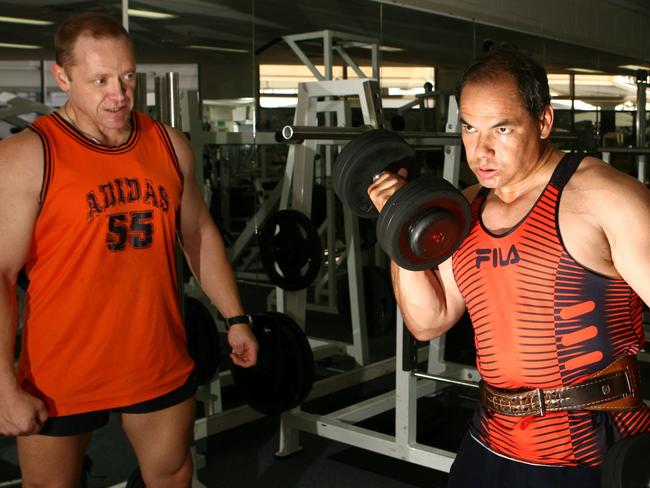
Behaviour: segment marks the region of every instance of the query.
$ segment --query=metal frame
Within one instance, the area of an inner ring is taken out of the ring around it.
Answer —
[[[650,154],[650,148],[646,147],[638,147],[634,148],[622,147],[599,147],[598,149],[602,154],[602,160],[611,165],[611,154],[628,154],[636,156],[637,166],[637,178],[641,183],[645,184],[646,180],[646,156]]]
[[[322,30],[313,32],[283,36],[283,39],[301,61],[310,71],[318,81],[332,80],[333,53],[337,52],[350,68],[361,78],[372,78],[378,81],[380,76],[379,67],[379,44],[378,39],[330,30]],[[357,47],[361,45],[370,47],[371,51],[372,73],[370,77],[366,75],[352,59],[345,49],[351,47]],[[323,44],[322,54],[325,73],[321,73],[312,62],[309,57],[297,44],[302,41],[321,40]]]
[[[0,103],[8,105],[0,108],[0,119],[18,128],[25,128],[31,123],[19,117],[19,115],[28,114],[34,112],[40,115],[45,115],[51,113],[51,108],[44,104],[20,97],[8,92],[0,92]]]
[[[309,398],[314,399],[394,371],[394,361],[390,360],[368,365],[368,346],[361,274],[358,223],[348,210],[345,214],[346,235],[348,239],[347,263],[352,307],[353,341],[349,343],[309,339],[316,359],[339,354],[346,354],[354,358],[357,364],[367,366],[315,383]],[[230,257],[233,261],[239,259],[260,225],[277,204],[281,208],[292,208],[300,210],[308,216],[310,212],[314,174],[314,156],[317,143],[313,141],[290,147],[284,177],[261,207],[233,246]],[[379,98],[378,83],[373,80],[348,80],[300,83],[298,102],[294,119],[298,124],[315,126],[317,112],[337,112],[338,121],[349,121],[349,105],[334,101],[318,101],[323,97],[358,96],[365,122],[378,126],[381,116],[381,105],[376,103]],[[208,403],[216,407],[204,417],[195,422],[194,438],[197,440],[262,417],[246,405],[226,411],[221,411],[219,387],[228,383],[231,378],[226,374],[221,374],[210,386],[210,390],[202,392]],[[274,296],[277,310],[289,314],[304,328],[306,309],[306,291],[290,292],[277,288]],[[334,240],[334,225],[328,225],[328,240]],[[330,205],[333,216],[334,199],[331,195]],[[336,273],[330,271],[328,279],[335,279]],[[198,468],[203,464],[197,460],[194,465]],[[337,263],[332,263],[335,271]]]
[[[478,378],[478,374],[473,368],[459,367],[449,364],[445,364],[434,382],[429,379],[417,379],[428,375],[405,371],[399,367],[395,369],[396,389],[364,401],[324,415],[314,415],[297,408],[282,415],[280,433],[280,442],[277,456],[284,457],[300,451],[300,432],[306,432],[357,447],[438,470],[448,472],[455,457],[453,452],[416,442],[417,399],[423,396],[435,396],[443,392],[445,388],[444,383],[457,383],[474,386],[473,378]],[[387,411],[395,409],[395,435],[386,435],[353,424]],[[398,365],[402,364],[404,357],[403,347],[406,333],[401,315],[398,313],[396,332],[397,354],[393,360]]]
[[[404,364],[406,331],[398,308],[396,334],[396,357],[390,360],[398,366],[395,370],[396,390],[324,415],[314,415],[304,411],[299,407],[282,415],[278,456],[288,456],[300,450],[300,432],[306,432],[441,471],[448,472],[456,455],[451,452],[416,442],[417,399],[425,395],[437,395],[444,391],[447,383],[477,386],[480,376],[474,367],[445,362],[443,357],[444,337],[431,341],[428,350],[427,373],[406,370],[399,366]],[[444,177],[457,185],[460,171],[460,139],[457,134],[458,122],[458,109],[455,99],[450,97],[445,151]],[[395,435],[385,435],[353,424],[391,409],[395,410]],[[313,132],[310,136],[303,132],[303,136],[319,137]],[[327,136],[328,129],[323,129],[323,136]],[[348,257],[348,266],[353,258]]]
[[[330,111],[327,106],[318,105],[318,98],[354,96],[358,97],[365,125],[380,127],[382,116],[381,102],[378,83],[374,80],[363,79],[359,80],[335,80],[300,83],[298,89],[298,99],[294,120],[294,126],[316,127],[318,111]],[[347,352],[360,365],[368,364],[369,359],[361,262],[358,223],[349,211],[345,209],[344,216],[345,231],[347,242],[347,261],[350,295],[353,343],[347,347]],[[308,139],[302,144],[294,144],[290,146],[282,187],[279,207],[282,209],[290,207],[301,211],[310,216],[314,173],[314,156],[316,152],[317,143],[316,139]],[[286,313],[304,328],[306,313],[306,290],[289,293],[277,287],[276,292],[277,310]],[[334,236],[330,235],[328,239],[334,241]],[[332,197],[329,206],[334,206]],[[336,276],[327,276],[331,281]],[[339,123],[345,122],[339,119]]]
[[[646,184],[647,168],[647,155],[650,154],[650,148],[646,147],[646,90],[648,86],[648,73],[641,69],[637,74],[637,87],[636,102],[637,108],[635,128],[636,132],[636,148],[602,147],[597,149],[602,152],[602,157],[605,162],[610,163],[612,153],[631,154],[636,155],[637,167],[637,178],[641,183]]]

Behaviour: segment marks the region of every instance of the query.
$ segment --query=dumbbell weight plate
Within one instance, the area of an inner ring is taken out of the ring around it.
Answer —
[[[213,318],[209,310],[202,302],[194,297],[185,296],[185,326],[188,350],[195,364],[193,373],[196,380],[200,385],[210,382],[218,371],[220,356],[220,340],[219,333]]]
[[[378,214],[367,193],[367,189],[371,184],[375,175],[383,171],[397,172],[400,168],[407,168],[409,180],[419,174],[419,166],[416,162],[414,149],[396,133],[382,129],[368,131],[351,140],[341,151],[332,170],[332,182],[334,190],[339,198],[355,215],[366,218],[377,218]]]
[[[313,356],[306,336],[300,327],[288,316],[277,312],[253,314],[253,330],[259,345],[257,365],[249,368],[243,368],[233,365],[231,372],[234,380],[246,402],[254,409],[265,414],[276,414],[298,406],[308,394],[313,383]]]
[[[314,360],[313,353],[306,334],[294,320],[286,314],[278,312],[274,314],[277,319],[282,322],[284,328],[287,334],[292,336],[295,342],[296,348],[293,352],[299,359],[299,367],[302,371],[301,387],[298,395],[294,403],[290,408],[297,406],[303,402],[310,392],[312,388],[314,380]],[[286,353],[292,353],[287,350]]]
[[[377,234],[379,243],[384,250],[400,267],[411,270],[420,270],[432,268],[449,258],[468,235],[471,219],[470,207],[464,196],[450,183],[443,179],[431,176],[423,176],[411,182],[396,192],[384,206],[377,222]]]
[[[318,230],[306,215],[294,209],[284,209],[271,214],[258,232],[258,245],[260,257],[264,269],[272,282],[284,290],[295,291],[308,287],[318,275],[321,265],[323,253]]]

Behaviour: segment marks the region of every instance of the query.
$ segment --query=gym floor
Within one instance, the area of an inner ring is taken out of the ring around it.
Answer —
[[[446,486],[446,474],[309,434],[301,433],[302,451],[286,458],[276,458],[275,453],[279,445],[280,415],[274,415],[216,434],[198,445],[198,449],[206,453],[206,466],[199,471],[199,478],[206,487],[250,487],[271,488],[336,486],[340,488],[366,486],[402,488],[415,487],[437,488]],[[454,451],[463,433],[472,408],[471,402],[465,399],[462,391],[453,390],[448,394],[435,399],[420,400],[419,432],[418,441]],[[124,481],[136,466],[136,461],[116,418],[112,418],[109,425],[95,432],[87,453],[92,461],[86,480],[88,488],[102,488],[112,486]],[[304,410],[314,413],[324,413],[392,389],[394,385],[392,374],[305,404]],[[0,444],[0,483],[19,478],[14,440],[10,438],[2,438]],[[395,412],[391,411],[361,423],[361,425],[380,432],[393,433]],[[223,394],[226,409],[231,402],[238,403],[237,394],[233,386],[224,389]],[[320,375],[327,374],[321,369]]]

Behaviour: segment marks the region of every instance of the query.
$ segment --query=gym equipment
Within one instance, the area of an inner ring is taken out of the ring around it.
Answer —
[[[359,217],[374,218],[379,215],[366,192],[376,175],[384,171],[396,172],[403,167],[407,169],[409,183],[394,194],[385,205],[377,221],[377,239],[384,251],[401,267],[411,270],[421,270],[434,267],[449,258],[467,236],[471,220],[470,206],[464,196],[449,181],[431,176],[425,176],[413,179],[420,174],[413,148],[396,133],[382,129],[365,131],[345,146],[338,157],[332,173],[332,183],[338,197]]]
[[[377,239],[384,251],[401,267],[411,270],[421,270],[434,267],[446,260],[460,245],[469,233],[471,214],[469,204],[463,195],[446,180],[430,176],[423,176],[397,191],[385,205],[377,221]]]
[[[363,280],[368,336],[373,337],[379,337],[385,335],[394,328],[396,304],[388,271],[376,266],[363,266]],[[350,307],[349,288],[347,275],[344,275],[337,286],[337,301],[340,317],[350,320]]]
[[[256,366],[245,368],[233,365],[232,376],[246,402],[254,409],[265,414],[277,414],[300,405],[311,389],[314,378],[314,360],[308,340],[301,328],[287,315],[275,312],[253,314],[253,324],[252,328],[260,347]]]
[[[258,246],[263,267],[272,282],[284,290],[294,291],[306,288],[314,281],[320,269],[323,253],[318,231],[308,217],[299,211],[292,209],[285,209],[270,215],[259,232],[258,239]]]
[[[195,364],[193,375],[199,384],[204,384],[210,382],[218,371],[220,356],[220,338],[215,322],[208,308],[196,298],[185,296],[185,325],[188,351]]]
[[[650,450],[650,433],[645,433],[622,439],[611,447],[606,456],[602,466],[601,484],[603,488],[647,488],[650,484],[650,465],[648,462],[648,453]]]
[[[383,171],[397,172],[401,168],[407,168],[409,181],[419,174],[419,166],[415,158],[415,152],[413,148],[394,132],[382,129],[364,131],[344,146],[336,160],[332,173],[332,183],[335,191],[340,200],[357,216],[367,218],[375,218],[379,215],[368,195],[367,190],[376,175]]]
[[[126,488],[146,488],[142,477],[140,467],[135,467],[129,476],[126,483]]]

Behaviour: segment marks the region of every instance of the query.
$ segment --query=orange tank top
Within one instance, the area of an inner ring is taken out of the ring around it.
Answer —
[[[36,221],[32,244],[25,267],[30,283],[26,294],[22,348],[18,371],[19,383],[23,388],[46,402],[51,416],[67,415],[134,404],[162,395],[182,385],[194,367],[186,348],[186,338],[178,302],[174,253],[183,182],[176,155],[164,126],[135,110],[132,114],[132,131],[127,141],[116,147],[98,145],[86,138],[57,113],[41,117],[29,127],[40,136],[44,151],[44,174],[40,212]]]
[[[548,184],[529,213],[514,227],[502,235],[494,235],[482,223],[481,212],[489,190],[482,187],[472,204],[472,223],[470,234],[453,257],[454,275],[465,301],[474,327],[478,369],[486,382],[500,388],[556,388],[578,384],[619,357],[636,354],[644,344],[641,316],[641,300],[625,281],[606,277],[587,269],[574,260],[564,246],[558,224],[558,210],[563,189],[581,162],[583,155],[567,154],[558,165]],[[650,410],[644,404],[636,410],[620,412],[597,412],[591,411],[547,412],[544,416],[516,417],[500,415],[480,406],[471,424],[471,434],[487,447],[501,455],[534,464],[598,466],[612,443],[625,436],[650,431]]]

